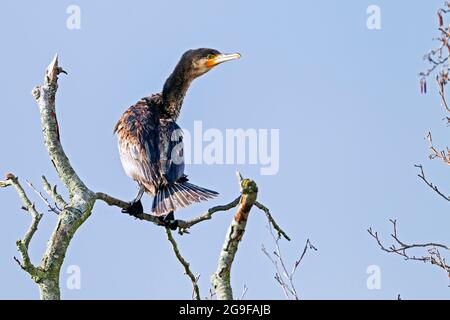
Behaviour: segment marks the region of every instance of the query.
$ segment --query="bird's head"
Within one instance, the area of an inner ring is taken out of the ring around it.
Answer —
[[[195,78],[200,76],[204,74],[216,66],[224,62],[229,61],[240,58],[242,56],[238,53],[228,54],[224,54],[215,49],[203,48],[197,49],[189,50],[183,54],[179,63],[183,68],[189,75],[190,77]]]
[[[183,99],[192,81],[196,78],[204,74],[216,66],[224,62],[240,58],[240,53],[228,54],[224,54],[215,49],[201,48],[186,51],[183,55],[172,73],[165,82],[162,93],[163,95],[163,100],[170,105],[177,106],[173,109],[179,110],[183,101]]]

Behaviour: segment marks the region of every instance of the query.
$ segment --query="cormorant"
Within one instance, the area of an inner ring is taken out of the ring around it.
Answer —
[[[136,215],[143,212],[141,198],[144,192],[154,197],[152,208],[152,213],[160,218],[166,225],[173,229],[177,229],[177,222],[174,218],[173,212],[190,204],[215,197],[219,193],[189,183],[184,171],[182,132],[176,121],[180,113],[184,97],[190,85],[194,79],[204,74],[220,63],[240,58],[240,54],[225,54],[213,49],[201,48],[185,52],[173,71],[164,84],[162,92],[143,98],[126,111],[115,126],[114,131],[118,136],[118,144],[121,162],[126,174],[138,183],[139,191],[135,199],[130,202],[130,206],[122,211],[132,215]]]

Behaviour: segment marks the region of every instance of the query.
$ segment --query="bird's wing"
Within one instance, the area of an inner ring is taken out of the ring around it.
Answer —
[[[147,101],[143,99],[128,109],[123,115],[117,124],[115,130],[119,139],[119,149],[122,165],[128,176],[147,187],[151,191],[160,179],[158,142],[159,136],[159,127],[158,122],[154,108]]]
[[[166,178],[169,183],[172,183],[184,176],[184,170],[185,166],[184,161],[184,151],[183,136],[181,128],[176,124],[174,120],[164,119],[166,120],[161,120],[160,127],[160,143],[159,147],[160,153],[160,173]]]

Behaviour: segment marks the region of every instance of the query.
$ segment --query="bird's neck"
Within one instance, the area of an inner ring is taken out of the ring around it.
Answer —
[[[184,69],[182,65],[178,65],[173,72],[166,81],[164,85],[162,94],[164,103],[163,104],[163,109],[162,111],[163,115],[174,120],[178,118],[183,102],[185,96],[193,79]]]

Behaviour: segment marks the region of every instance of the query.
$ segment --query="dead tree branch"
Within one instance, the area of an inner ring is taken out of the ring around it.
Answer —
[[[194,275],[190,269],[190,265],[183,257],[180,252],[178,248],[178,246],[174,238],[170,229],[166,227],[165,229],[167,237],[172,246],[172,248],[178,261],[181,263],[184,268],[185,273],[190,279],[192,283],[193,289],[193,298],[196,300],[201,300],[201,298],[199,288],[197,283],[198,281],[198,277],[194,276]]]
[[[68,191],[71,199],[58,216],[58,222],[53,232],[47,245],[47,249],[42,258],[40,268],[44,270],[45,276],[37,282],[39,286],[42,299],[60,299],[59,279],[60,271],[68,247],[73,236],[81,224],[89,217],[95,200],[93,192],[89,190],[79,177],[71,165],[69,160],[63,149],[60,140],[60,132],[56,115],[56,94],[58,86],[58,76],[62,73],[66,73],[59,65],[58,60],[58,56],[55,57],[45,71],[44,84],[33,89],[32,94],[38,104],[45,145],[47,149],[50,159],[59,177]]]
[[[215,213],[222,211],[227,211],[238,206],[237,212],[229,229],[219,260],[219,264],[218,271],[212,277],[213,288],[215,288],[218,299],[232,299],[232,294],[230,282],[230,277],[231,265],[237,251],[237,247],[245,230],[248,215],[253,204],[264,212],[269,222],[279,234],[288,240],[290,239],[277,223],[266,206],[256,201],[257,187],[253,181],[249,180],[243,180],[238,172],[238,180],[240,181],[241,195],[231,202],[225,205],[221,205],[210,208],[204,213],[198,216],[188,220],[178,220],[178,230],[179,234],[189,233],[188,230],[194,226],[206,220],[210,220]],[[95,194],[97,200],[101,200],[111,206],[116,206],[122,208],[126,208],[130,205],[126,202],[99,192]],[[159,226],[163,226],[163,223],[156,217],[149,214],[143,213],[133,217],[138,219],[147,221]],[[179,257],[175,248],[174,251],[179,261],[183,264],[181,254]],[[191,274],[187,273],[192,281],[195,277]]]
[[[97,200],[101,200],[103,201],[110,206],[115,206],[120,208],[125,209],[129,207],[129,203],[106,194],[101,192],[96,192],[95,196]],[[150,222],[156,225],[160,226],[164,226],[164,225],[156,216],[144,213],[136,215],[132,215],[137,219]]]
[[[57,186],[55,185],[52,187],[44,175],[40,178],[42,179],[43,187],[46,193],[53,199],[56,204],[57,209],[63,209],[67,206],[67,202],[64,199],[57,191]]]
[[[390,219],[393,229],[391,237],[394,241],[394,243],[387,247],[382,242],[379,237],[378,233],[370,228],[367,231],[376,241],[381,250],[401,256],[406,260],[411,260],[434,264],[445,271],[450,278],[450,266],[446,263],[446,259],[441,254],[440,249],[446,252],[450,252],[450,247],[444,244],[429,242],[431,243],[422,243],[408,244],[399,239],[397,228],[397,221]],[[426,254],[416,255],[410,252],[415,249],[425,249]]]
[[[248,287],[245,285],[244,285],[242,293],[239,299],[240,300],[244,300],[246,293],[247,295]]]
[[[58,208],[57,204],[55,205],[50,204],[50,203],[46,197],[44,197],[42,193],[36,189],[32,183],[28,180],[26,180],[27,185],[36,193],[43,202],[47,205],[49,212],[53,212],[57,214],[59,214],[61,211],[62,210]]]
[[[446,99],[445,88],[449,80],[449,69],[450,41],[450,26],[445,27],[444,17],[449,11],[450,6],[448,1],[446,1],[443,7],[437,11],[439,28],[438,26],[439,35],[434,40],[440,44],[436,48],[431,50],[422,58],[430,64],[430,66],[426,71],[419,73],[420,79],[420,87],[422,93],[427,93],[427,78],[434,74],[437,69],[441,69],[437,72],[436,79],[436,83],[441,101],[441,105],[445,108],[446,112],[450,112],[450,109]]]
[[[204,213],[198,216],[193,218],[186,221],[181,220],[180,222],[179,220],[179,232],[181,233],[186,232],[186,230],[201,222],[208,220],[210,220],[215,213],[222,211],[227,211],[231,209],[236,207],[239,204],[241,196],[240,196],[228,204],[224,205],[215,206],[209,209]]]
[[[279,236],[283,236],[286,240],[290,241],[291,240],[289,236],[282,230],[276,222],[271,214],[269,209],[257,201],[255,201],[254,205],[265,213],[267,218],[269,222],[277,232]]]
[[[178,220],[178,231],[180,234],[189,233],[187,230],[204,221],[210,220],[215,213],[224,211],[228,211],[239,205],[242,196],[238,196],[236,199],[229,203],[224,205],[219,205],[209,208],[206,212],[188,220]],[[128,207],[129,203],[106,194],[97,191],[96,195],[96,199],[103,201],[110,206],[115,206],[124,209]],[[269,222],[274,228],[281,235],[286,239],[290,241],[289,236],[281,228],[277,223],[271,214],[269,209],[259,202],[255,201],[254,205],[264,212]],[[138,218],[136,219],[147,221],[159,226],[165,225],[154,215],[143,213],[132,217]]]
[[[239,204],[240,196],[226,205],[221,205],[215,206],[209,209],[204,213],[198,216],[188,220],[178,220],[178,232],[181,234],[188,233],[188,229],[206,220],[210,220],[215,213],[222,211],[227,211],[235,207]],[[124,209],[128,207],[129,203],[115,198],[104,193],[98,192],[96,194],[96,198],[103,201],[109,205],[118,207]],[[143,214],[134,215],[135,218],[153,223],[159,226],[165,226],[156,216],[145,213],[141,213]]]
[[[442,106],[446,113],[450,113],[450,108],[446,98],[446,88],[449,82],[450,60],[450,25],[445,24],[445,17],[450,11],[450,1],[445,1],[444,6],[437,11],[438,21],[438,27],[439,35],[435,39],[439,44],[437,48],[429,51],[423,58],[431,65],[426,71],[419,74],[420,78],[420,87],[422,93],[427,93],[427,78],[435,74],[435,79]],[[430,263],[444,269],[449,275],[449,267],[442,256],[440,251],[450,251],[446,245],[435,243],[411,244],[406,244],[398,238],[396,220],[390,220],[393,227],[393,231],[390,235],[394,242],[387,248],[379,238],[378,233],[370,228],[366,231],[376,240],[378,245],[383,251],[401,256],[406,260],[410,260],[421,261],[425,263]],[[450,151],[447,147],[445,151],[440,151],[434,146],[431,132],[429,132],[426,137],[431,152],[430,159],[440,159],[449,166],[450,164]],[[441,197],[447,201],[450,201],[450,197],[441,192],[439,188],[427,179],[422,165],[414,165],[421,170],[418,176],[423,182]],[[416,255],[410,252],[424,250],[425,254]],[[446,116],[448,124],[450,124],[450,117]]]
[[[446,151],[439,151],[434,147],[433,142],[432,136],[431,132],[429,132],[426,137],[427,141],[428,141],[431,152],[430,156],[428,157],[431,159],[440,159],[445,163],[448,165],[450,165],[450,151],[447,147]]]
[[[219,258],[217,271],[211,276],[211,282],[219,300],[232,300],[233,296],[230,278],[232,264],[238,249],[238,246],[244,234],[249,214],[252,207],[256,200],[258,191],[257,184],[253,181],[248,179],[244,179],[238,174],[242,196],[240,198],[239,205],[236,213],[227,232],[225,239]]]
[[[23,258],[22,268],[32,275],[33,280],[39,285],[41,299],[60,299],[59,276],[67,249],[74,234],[81,224],[89,217],[95,200],[93,192],[89,190],[81,180],[71,165],[60,142],[60,134],[56,114],[56,94],[58,86],[58,75],[66,72],[58,65],[58,59],[56,55],[46,70],[43,85],[34,88],[32,93],[39,108],[41,124],[45,145],[52,163],[59,177],[69,192],[70,200],[67,204],[61,197],[57,196],[56,189],[51,189],[44,178],[44,188],[57,199],[57,204],[61,206],[62,211],[58,212],[58,222],[48,242],[46,250],[41,260],[39,267],[34,267],[29,260],[28,251],[28,245],[36,230],[39,221],[42,216],[38,214],[34,207],[26,196],[23,189],[13,175],[8,175],[7,180],[2,182],[2,186],[11,185],[15,186],[17,192],[24,203],[24,208],[32,214],[32,224],[24,239],[18,242],[18,246]],[[41,198],[46,198],[38,192]]]
[[[275,235],[272,227],[269,223],[268,228],[269,232],[273,240],[275,245],[275,249],[273,252],[273,256],[268,252],[264,245],[262,245],[261,250],[274,266],[276,271],[274,278],[279,285],[282,289],[287,299],[292,299],[299,300],[300,297],[296,288],[294,284],[294,277],[297,270],[308,250],[312,250],[317,251],[317,248],[307,239],[306,243],[302,252],[298,260],[294,264],[293,268],[289,271],[284,260],[279,243],[281,238],[281,234],[279,233]]]
[[[436,186],[426,178],[423,167],[422,165],[415,165],[415,167],[419,168],[421,172],[418,175],[418,177],[422,180],[433,190],[441,197],[448,201],[450,201],[450,197],[442,193],[437,186]]]
[[[31,276],[33,280],[38,281],[42,278],[43,274],[43,270],[37,267],[31,262],[28,251],[29,245],[34,235],[38,228],[39,223],[43,215],[38,212],[37,211],[34,204],[30,201],[19,181],[19,179],[12,174],[6,174],[6,181],[0,181],[0,187],[6,187],[10,186],[14,187],[19,197],[23,204],[22,209],[26,211],[31,215],[32,221],[28,229],[22,239],[17,240],[16,244],[19,251],[22,257],[22,262],[20,262],[15,256],[14,259],[24,271],[25,271]]]

